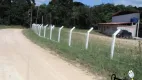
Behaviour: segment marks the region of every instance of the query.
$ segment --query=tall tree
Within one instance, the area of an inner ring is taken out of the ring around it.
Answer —
[[[59,23],[60,24],[64,25],[69,26],[71,16],[72,10],[72,6],[73,0],[53,0],[49,3],[50,9],[49,10],[50,12],[48,13],[51,13],[52,19],[52,23],[55,24]]]

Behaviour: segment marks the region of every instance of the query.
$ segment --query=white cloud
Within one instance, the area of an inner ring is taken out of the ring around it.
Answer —
[[[142,0],[113,0],[113,3],[116,4],[123,4],[127,6],[128,5],[137,6],[138,7],[142,7]]]

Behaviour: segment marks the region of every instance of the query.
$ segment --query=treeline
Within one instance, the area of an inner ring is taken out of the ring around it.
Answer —
[[[113,14],[119,11],[126,11],[124,10],[133,11],[142,11],[142,9],[140,6],[139,8],[137,7],[120,5],[108,4],[103,4],[91,7],[84,4],[80,2],[73,2],[73,0],[54,0],[50,1],[48,5],[44,4],[40,5],[41,6],[36,6],[33,4],[29,4],[28,0],[12,0],[10,4],[8,1],[10,0],[2,0],[4,1],[0,1],[0,24],[9,25],[22,25],[27,26],[29,27],[31,15],[31,10],[32,12],[32,22],[35,23],[41,24],[42,22],[42,15],[43,17],[43,23],[46,24],[54,24],[58,26],[64,25],[66,27],[70,27],[75,26],[78,28],[82,28],[84,29],[89,28],[93,26],[95,27],[97,23],[104,22],[110,22],[111,20],[112,14]],[[33,1],[35,0],[31,0]]]

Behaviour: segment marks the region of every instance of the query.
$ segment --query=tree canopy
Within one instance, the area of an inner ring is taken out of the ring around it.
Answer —
[[[142,8],[140,7],[126,6],[122,5],[106,4],[102,4],[91,7],[84,4],[80,2],[73,2],[73,0],[51,0],[48,5],[44,4],[43,4],[39,6],[33,6],[32,8],[34,8],[31,11],[31,9],[32,4],[35,5],[35,0],[0,0],[0,11],[1,9],[0,18],[0,24],[11,25],[9,24],[18,25],[22,25],[29,26],[30,22],[30,16],[31,18],[30,12],[32,11],[32,15],[33,23],[37,23],[41,24],[42,22],[42,17],[43,15],[44,23],[45,24],[54,24],[59,26],[63,25],[66,27],[71,27],[75,26],[78,28],[82,28],[84,29],[89,28],[93,26],[96,26],[97,23],[104,22],[110,22],[111,20],[112,14],[113,14],[119,11],[127,11],[125,10],[132,11],[142,11]]]

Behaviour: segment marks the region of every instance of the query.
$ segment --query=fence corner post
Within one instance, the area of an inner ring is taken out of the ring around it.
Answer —
[[[71,46],[71,42],[72,36],[72,31],[76,28],[74,27],[70,30],[69,37],[69,46]]]
[[[38,36],[40,36],[40,27],[41,25],[39,23],[38,28]]]
[[[46,36],[46,29],[48,25],[48,24],[44,26],[44,39]]]
[[[64,26],[63,26],[59,28],[58,37],[58,42],[60,42],[61,30],[62,30]]]
[[[52,32],[55,26],[53,25],[51,25],[50,28],[50,40],[52,40]]]
[[[86,46],[85,44],[86,51],[88,49],[89,37],[90,32],[93,30],[93,27],[89,29],[86,35]]]
[[[42,23],[39,27],[39,35],[41,38],[41,30],[43,26]]]
[[[117,34],[122,30],[120,29],[118,29],[112,36],[113,40],[111,46],[111,57],[110,55],[111,59],[113,59],[114,53],[115,43]]]

